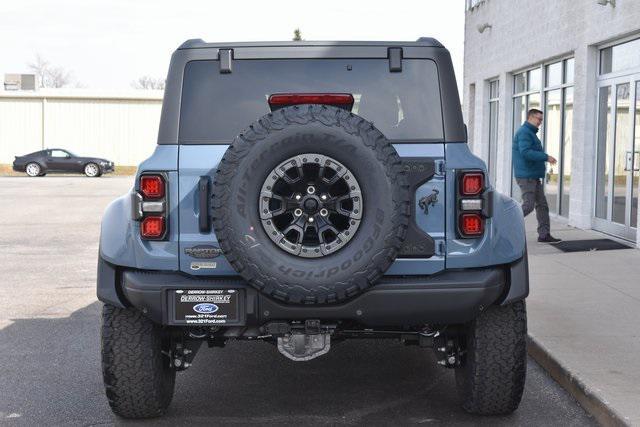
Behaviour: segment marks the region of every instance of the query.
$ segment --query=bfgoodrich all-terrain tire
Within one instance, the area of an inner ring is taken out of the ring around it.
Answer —
[[[161,326],[155,324],[135,309],[122,309],[106,304],[103,308],[102,341],[102,369],[107,398],[114,413],[124,418],[148,418],[162,415],[170,403],[173,396],[175,380],[175,370],[170,367],[168,356],[161,352],[167,347]]]
[[[464,410],[474,414],[491,415],[509,414],[517,409],[521,400],[525,382],[527,357],[526,352],[526,307],[523,300],[506,306],[492,306],[470,323],[465,341],[466,353],[461,367],[456,368],[456,379]]]
[[[266,295],[288,303],[307,304],[324,304],[342,301],[355,295],[372,285],[391,265],[405,237],[410,211],[410,199],[406,177],[400,158],[391,144],[373,124],[358,116],[338,108],[321,105],[303,105],[283,108],[260,118],[235,138],[223,157],[216,174],[212,202],[214,227],[219,243],[227,258],[243,278]],[[271,216],[269,200],[277,197],[282,202],[288,227],[298,220],[299,233],[294,230],[294,243],[287,239],[287,224],[277,229],[279,219]],[[338,232],[324,236],[320,224],[327,220],[336,221]],[[343,186],[349,206],[336,204],[338,190],[331,181]],[[289,195],[275,194],[279,183],[293,182]],[[349,210],[343,218],[337,212],[345,212]]]

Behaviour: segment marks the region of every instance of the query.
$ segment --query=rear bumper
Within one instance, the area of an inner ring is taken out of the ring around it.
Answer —
[[[178,273],[129,270],[120,270],[100,259],[98,267],[98,297],[101,301],[118,306],[132,306],[140,310],[155,322],[167,325],[175,323],[171,316],[170,291],[182,289],[233,289],[239,291],[243,313],[238,322],[226,324],[230,326],[259,326],[272,320],[294,320],[317,319],[324,321],[355,321],[366,326],[412,326],[430,323],[446,324],[463,323],[472,320],[486,307],[493,304],[508,303],[528,296],[528,276],[526,255],[513,264],[486,268],[447,271],[431,276],[386,276],[374,286],[356,297],[342,304],[326,306],[304,306],[284,304],[262,295],[238,277],[196,278]]]

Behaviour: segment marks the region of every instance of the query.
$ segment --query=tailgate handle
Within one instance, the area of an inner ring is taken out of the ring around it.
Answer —
[[[199,215],[199,230],[202,232],[209,232],[211,228],[209,213],[209,194],[210,180],[208,176],[201,176],[199,180],[198,187]]]

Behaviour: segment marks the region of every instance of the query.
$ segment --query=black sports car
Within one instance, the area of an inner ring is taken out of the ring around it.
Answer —
[[[43,176],[50,172],[76,172],[83,173],[89,177],[97,177],[105,173],[114,172],[114,163],[105,159],[90,157],[80,157],[66,150],[53,148],[35,152],[22,156],[16,156],[12,166],[15,171],[24,172],[30,177]]]

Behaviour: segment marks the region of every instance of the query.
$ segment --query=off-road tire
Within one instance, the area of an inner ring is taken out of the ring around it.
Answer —
[[[124,309],[104,304],[102,316],[102,366],[104,383],[109,404],[116,415],[126,418],[149,418],[163,415],[172,400],[174,389],[176,372],[170,366],[168,357],[162,353],[164,333],[161,327],[142,315],[139,311],[131,308]]]
[[[527,326],[525,301],[519,301],[506,306],[491,306],[468,325],[466,340],[466,353],[463,358],[462,366],[456,368],[456,380],[463,407],[468,413],[486,415],[502,415],[511,413],[517,409],[521,400],[524,388],[527,362],[526,343]]]
[[[303,105],[283,108],[262,117],[238,135],[225,153],[215,175],[212,200],[213,224],[219,244],[227,259],[238,273],[249,283],[264,294],[287,303],[302,304],[322,304],[335,303],[353,297],[376,282],[394,261],[406,234],[410,211],[410,199],[406,175],[399,156],[393,146],[372,123],[343,109],[321,105]],[[273,168],[289,158],[304,153],[316,153],[334,158],[354,174],[361,188],[363,203],[362,222],[352,239],[336,252],[320,258],[303,258],[287,253],[270,240],[261,224],[258,205],[261,187]]]

